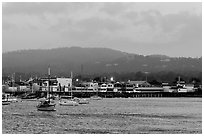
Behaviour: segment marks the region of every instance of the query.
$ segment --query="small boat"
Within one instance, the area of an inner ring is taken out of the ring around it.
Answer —
[[[102,97],[98,96],[98,89],[96,92],[96,95],[90,97],[91,100],[102,100]]]
[[[79,104],[79,103],[73,100],[60,100],[59,104],[62,106],[78,106]]]
[[[71,94],[67,96],[61,96],[60,98],[59,105],[64,106],[78,106],[79,104],[77,100],[76,102],[73,98],[72,91],[72,86],[70,87],[71,91],[70,92]],[[71,80],[73,78],[72,71],[71,73]]]
[[[39,105],[37,105],[37,110],[42,111],[56,111],[55,106],[56,105],[53,100],[52,102],[50,99],[50,88],[49,84],[50,78],[50,68],[48,68],[48,98],[44,99],[46,100],[41,100]]]
[[[80,104],[89,104],[89,101],[87,99],[81,98],[76,98],[75,96],[74,101],[75,101],[79,103]]]
[[[13,103],[18,102],[18,99],[13,97],[14,98],[12,98],[7,99]]]
[[[48,100],[44,100],[46,101],[41,101],[41,102],[37,107],[38,110],[41,111],[56,111],[55,106],[57,104],[53,103],[52,103]]]
[[[70,96],[61,96],[60,98],[59,105],[64,106],[77,106],[80,104],[78,102],[73,99],[72,100]]]
[[[95,96],[91,96],[90,99],[93,100],[102,100],[102,97],[101,97],[97,95],[93,95]]]

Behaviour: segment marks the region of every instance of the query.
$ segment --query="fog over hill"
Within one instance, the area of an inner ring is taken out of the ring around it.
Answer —
[[[45,74],[46,76],[48,66],[50,66],[52,71],[52,75],[58,75],[69,74],[71,70],[76,74],[91,74],[104,73],[115,72],[119,73],[124,72],[139,72],[137,71],[146,72],[158,72],[163,71],[184,72],[188,71],[202,72],[202,58],[174,58],[163,55],[152,55],[146,56],[134,54],[131,54],[119,51],[106,48],[90,48],[72,47],[69,48],[59,48],[44,50],[23,50],[3,53],[2,58],[2,62],[3,74],[10,74],[15,72],[24,73],[33,73],[42,75]]]

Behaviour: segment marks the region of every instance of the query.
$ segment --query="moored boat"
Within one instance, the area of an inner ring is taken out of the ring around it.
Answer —
[[[59,105],[64,106],[77,106],[80,104],[78,102],[71,98],[71,96],[61,96],[59,103]]]
[[[73,100],[60,100],[59,104],[62,106],[78,106],[79,104],[79,103]]]
[[[18,99],[13,97],[14,98],[12,98],[7,99],[13,103],[20,101]]]
[[[74,98],[74,101],[78,102],[80,104],[89,104],[89,101],[87,99],[83,98]]]
[[[93,100],[102,100],[102,97],[101,97],[97,95],[93,95],[95,96],[91,96],[90,99]]]
[[[41,101],[39,105],[37,105],[37,110],[42,111],[56,111],[55,106],[56,104],[55,103],[50,101],[50,88],[49,84],[50,78],[50,68],[48,68],[48,98],[43,101],[44,100]]]
[[[46,101],[41,101],[41,102],[37,107],[38,110],[41,111],[56,111],[55,106],[57,104],[53,103],[52,103],[48,100],[44,100]]]

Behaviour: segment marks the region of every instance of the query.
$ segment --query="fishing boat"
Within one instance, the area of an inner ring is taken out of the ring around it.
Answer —
[[[56,111],[55,106],[56,104],[53,102],[51,102],[50,97],[50,85],[49,87],[50,79],[50,68],[48,68],[48,96],[47,94],[48,98],[43,101],[42,100],[38,106],[37,104],[37,110],[42,111]]]

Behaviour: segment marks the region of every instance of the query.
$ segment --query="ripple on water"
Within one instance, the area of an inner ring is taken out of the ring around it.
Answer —
[[[66,134],[75,133],[82,134],[86,133],[113,134],[139,134],[143,133],[150,134],[159,133],[163,134],[186,133],[202,133],[202,101],[193,99],[146,99],[125,99],[121,98],[113,99],[109,99],[104,99],[100,101],[90,101],[90,104],[85,105],[81,105],[74,107],[63,107],[56,105],[57,112],[49,112],[37,111],[36,106],[38,102],[24,101],[26,102],[12,103],[11,105],[2,107],[2,133],[13,134],[53,134],[62,133]]]

